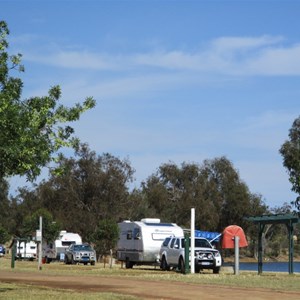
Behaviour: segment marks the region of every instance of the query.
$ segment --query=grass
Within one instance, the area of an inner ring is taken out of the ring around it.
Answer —
[[[81,293],[68,290],[58,289],[53,289],[27,285],[17,284],[0,283],[0,299],[4,299],[13,300],[17,299],[22,300],[38,300],[42,299],[47,300],[51,299],[60,300],[70,299],[71,300],[83,300],[81,299],[90,300],[94,300],[98,299],[107,300],[138,300],[138,298],[129,296],[124,296],[112,293],[93,293],[91,292],[83,294]]]
[[[270,289],[280,291],[300,291],[300,287],[299,283],[300,277],[299,273],[294,274],[265,272],[261,275],[257,275],[257,272],[240,271],[238,276],[223,271],[219,274],[214,274],[209,270],[199,274],[191,274],[183,275],[174,271],[166,272],[159,271],[159,268],[147,267],[135,267],[129,270],[121,268],[120,265],[115,265],[111,269],[107,264],[105,269],[100,262],[95,266],[73,265],[66,265],[62,263],[57,263],[46,264],[42,266],[42,270],[38,270],[38,266],[37,262],[20,261],[15,261],[15,268],[11,270],[11,261],[7,258],[0,258],[0,269],[10,270],[14,272],[42,272],[46,274],[56,275],[81,276],[87,277],[92,276],[106,277],[111,276],[116,276],[132,278],[139,280],[168,281],[174,281],[198,284],[206,285],[235,286],[249,288],[257,288]],[[44,300],[51,299],[59,300],[62,299],[82,299],[82,293],[66,290],[61,290],[16,284],[0,283],[0,299],[41,299],[41,295]],[[96,299],[113,300],[135,300],[139,298],[128,296],[124,296],[112,293],[100,293],[84,292],[84,299],[92,300]]]

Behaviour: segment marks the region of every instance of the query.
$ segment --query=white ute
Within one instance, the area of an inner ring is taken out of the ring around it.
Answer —
[[[185,272],[185,241],[184,237],[170,237],[165,239],[161,247],[160,252],[160,266],[162,270],[168,270],[172,267],[177,268],[183,273]],[[222,259],[220,254],[218,250],[213,248],[209,241],[204,238],[199,238],[195,237],[195,270],[198,274],[198,272],[203,269],[212,269],[214,273],[219,273],[222,263]]]

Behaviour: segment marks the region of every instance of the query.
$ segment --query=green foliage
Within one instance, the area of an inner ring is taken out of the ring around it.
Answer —
[[[1,178],[3,179],[0,178],[0,225],[1,225],[5,226],[10,220],[10,209],[9,207],[10,205],[8,197],[8,193],[9,187],[8,183],[5,179]]]
[[[295,202],[296,207],[300,213],[300,116],[296,119],[295,119],[289,131],[289,140],[285,141],[285,143],[281,146],[280,150],[279,150],[283,158],[283,166],[287,169],[289,176],[289,180],[292,185],[292,189],[290,189],[299,195],[299,196]]]
[[[92,236],[92,241],[95,245],[96,252],[101,255],[105,255],[110,253],[110,250],[113,250],[115,247],[119,237],[119,229],[117,224],[114,220],[108,219],[104,219],[99,222],[97,227],[95,231]]]
[[[75,154],[76,158],[68,158],[61,156],[58,165],[62,172],[59,176],[52,174],[48,182],[42,183],[38,189],[38,197],[41,201],[40,205],[50,211],[56,219],[60,221],[64,228],[69,231],[78,232],[82,236],[84,240],[88,239],[98,225],[98,221],[104,219],[112,219],[116,222],[120,219],[127,218],[127,211],[130,206],[129,199],[128,185],[131,180],[134,171],[127,160],[121,160],[109,154],[104,154],[98,157],[95,152],[90,150],[86,144],[81,144]]]
[[[8,45],[7,38],[9,31],[5,22],[1,21],[0,24],[0,179],[6,176],[21,175],[25,175],[28,180],[34,180],[40,173],[41,168],[48,164],[53,158],[54,154],[63,147],[72,147],[77,148],[79,143],[78,139],[73,136],[74,130],[71,126],[62,124],[78,120],[83,112],[95,106],[95,101],[92,97],[88,97],[82,104],[75,104],[75,106],[70,108],[58,104],[61,94],[60,86],[55,86],[50,89],[47,96],[41,97],[34,97],[21,101],[21,97],[23,84],[21,80],[10,76],[10,71],[14,70],[22,72],[24,68],[21,64],[21,54],[9,56],[7,52]]]
[[[37,229],[39,229],[40,216],[42,216],[42,228],[43,240],[50,242],[54,240],[58,237],[61,228],[60,224],[55,221],[54,220],[50,212],[45,209],[40,209],[38,210],[32,214],[25,217],[23,227],[22,237],[28,237],[32,238],[35,234]]]
[[[10,237],[9,233],[7,231],[4,227],[0,225],[0,244],[5,244],[8,240],[9,242]]]
[[[250,193],[246,185],[242,182],[232,164],[227,158],[223,157],[212,160],[207,160],[201,165],[184,163],[179,167],[173,163],[163,164],[159,169],[157,173],[149,177],[147,181],[143,185],[143,192],[152,214],[166,221],[174,222],[185,227],[190,227],[190,208],[194,207],[196,216],[196,227],[201,230],[222,231],[227,225],[237,224],[245,228],[250,225],[245,222],[244,217],[248,215],[256,215],[265,212],[266,208],[263,203],[260,197]]]

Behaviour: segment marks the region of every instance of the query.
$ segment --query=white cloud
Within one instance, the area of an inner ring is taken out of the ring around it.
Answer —
[[[288,48],[280,47],[275,48],[263,49],[256,58],[247,60],[245,64],[245,68],[250,74],[267,75],[290,75],[288,76],[296,75],[300,75],[300,44],[298,44]]]
[[[26,52],[25,59],[31,61],[52,65],[63,68],[76,69],[84,69],[101,71],[146,72],[158,72],[157,68],[161,71],[173,71],[175,70],[183,72],[191,71],[200,73],[207,72],[226,75],[238,75],[242,76],[265,75],[300,75],[300,44],[283,46],[283,37],[260,36],[262,37],[222,37],[208,42],[206,47],[193,52],[186,52],[176,49],[169,51],[149,51],[145,53],[132,53],[110,54],[102,52],[91,52],[87,50],[78,51],[72,50],[62,50],[58,45],[49,47],[48,53],[43,50],[43,54],[38,53],[32,49]]]
[[[193,52],[182,51],[178,49],[154,51],[149,51],[142,53],[121,53],[117,54],[105,53],[100,51],[90,51],[86,49],[78,50],[78,45],[74,47],[70,46],[62,48],[62,47],[52,42],[48,48],[43,45],[43,51],[40,51],[38,45],[24,51],[24,59],[34,62],[41,63],[72,70],[77,69],[81,69],[101,71],[120,72],[126,72],[126,78],[129,72],[152,72],[157,75],[162,71],[167,72],[170,77],[171,71],[190,72],[196,72],[194,76],[210,73],[222,75],[244,76],[265,75],[263,76],[286,75],[300,75],[300,44],[288,45],[287,43],[283,45],[284,41],[283,37],[273,36],[261,36],[257,37],[221,37],[207,42],[203,48]],[[37,42],[36,36],[25,35],[18,38],[19,43],[23,41],[24,47],[29,45],[28,41]]]
[[[213,52],[222,53],[238,51],[245,51],[253,49],[263,48],[264,47],[277,44],[283,40],[283,38],[281,37],[263,36],[259,37],[221,37],[216,39],[211,42],[211,47],[213,50]]]

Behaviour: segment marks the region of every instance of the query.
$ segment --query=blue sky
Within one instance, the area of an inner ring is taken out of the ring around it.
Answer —
[[[293,121],[299,116],[300,76],[300,1],[99,1],[0,1],[0,18],[8,22],[11,33],[9,40],[11,53],[22,52],[26,72],[22,76],[24,83],[23,97],[45,95],[51,86],[59,84],[63,91],[62,104],[70,105],[92,95],[97,101],[97,107],[83,116],[75,126],[78,137],[99,154],[108,152],[122,159],[127,157],[135,169],[136,186],[157,170],[161,164],[171,161],[179,164],[186,162],[202,164],[203,160],[224,156],[231,160],[252,193],[260,193],[269,206],[279,206],[295,198],[279,153],[279,148],[287,138]],[[22,183],[22,179],[14,179],[12,183],[12,190]]]

